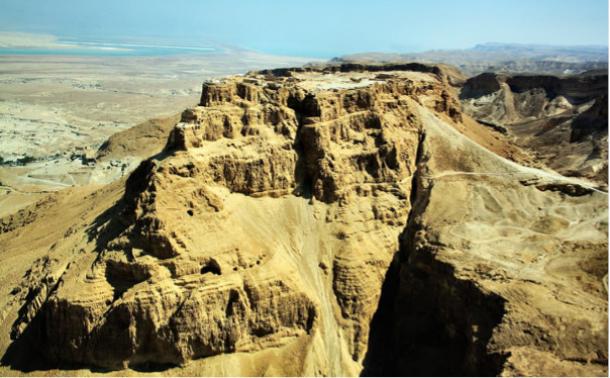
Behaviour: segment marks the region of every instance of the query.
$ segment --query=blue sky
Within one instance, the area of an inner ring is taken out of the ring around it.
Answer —
[[[54,34],[62,38],[113,41],[139,41],[203,46],[213,44],[229,45],[277,54],[325,57],[364,51],[407,52],[435,49],[469,48],[478,43],[491,42],[526,43],[564,45],[608,45],[608,2],[604,0],[444,0],[429,1],[419,0],[299,0],[241,0],[166,0],[0,0],[0,31]]]

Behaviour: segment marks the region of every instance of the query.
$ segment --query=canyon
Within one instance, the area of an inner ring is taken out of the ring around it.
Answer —
[[[243,376],[472,375],[607,376],[608,324],[607,72],[592,72],[565,78],[484,73],[468,78],[450,65],[411,63],[385,64],[339,63],[257,71],[204,82],[199,103],[176,116],[146,122],[111,136],[94,154],[96,164],[129,158],[131,168],[123,175],[46,194],[35,202],[0,218],[0,347],[2,375],[222,375]]]

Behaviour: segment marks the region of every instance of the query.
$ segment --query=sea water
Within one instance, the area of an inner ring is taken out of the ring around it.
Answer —
[[[42,47],[34,47],[30,48],[26,47],[20,48],[11,47],[7,48],[0,47],[0,55],[56,55],[89,56],[156,56],[194,54],[207,54],[219,51],[213,47],[189,46],[182,46],[146,44],[114,43],[78,42],[72,42],[63,47],[59,46],[50,48]]]

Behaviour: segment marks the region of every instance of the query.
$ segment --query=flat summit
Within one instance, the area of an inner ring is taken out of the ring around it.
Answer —
[[[128,177],[109,184],[62,190],[0,221],[0,290],[0,351],[4,374],[79,374],[152,372],[170,375],[539,375],[606,375],[608,354],[607,259],[607,193],[590,147],[574,146],[574,159],[539,159],[527,126],[536,121],[552,125],[564,110],[572,115],[559,123],[579,136],[572,139],[555,130],[566,145],[607,136],[607,125],[583,130],[577,119],[607,114],[597,92],[576,102],[574,93],[557,92],[551,100],[535,82],[527,88],[514,84],[519,78],[482,77],[467,80],[451,66],[418,64],[369,65],[349,64],[260,71],[203,83],[200,105],[185,110],[173,129],[160,120],[122,134],[130,143],[120,143],[121,134],[114,135],[98,156],[153,152]],[[133,145],[143,135],[165,140],[159,147]],[[518,97],[537,101],[537,109],[514,108]],[[575,177],[568,171],[588,167],[591,173]],[[544,157],[552,156],[552,142],[544,142]],[[141,131],[154,126],[153,135]]]

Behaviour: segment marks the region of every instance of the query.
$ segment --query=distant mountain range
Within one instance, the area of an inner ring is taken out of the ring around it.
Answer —
[[[455,65],[463,72],[470,76],[489,71],[497,72],[518,73],[528,72],[554,74],[558,75],[578,73],[595,69],[608,69],[608,46],[560,46],[525,44],[486,43],[477,45],[470,49],[452,50],[433,50],[417,53],[379,53],[373,52],[348,55],[332,59],[336,62],[401,62],[410,61],[426,63],[443,63]]]

